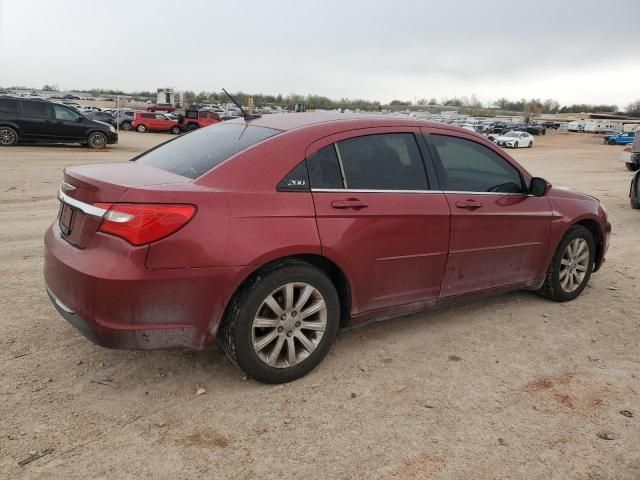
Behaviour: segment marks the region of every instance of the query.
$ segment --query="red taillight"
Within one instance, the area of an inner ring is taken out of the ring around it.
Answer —
[[[96,204],[95,206],[108,210],[103,219],[98,230],[102,232],[120,237],[134,245],[144,245],[162,239],[174,233],[188,223],[195,214],[196,209],[194,205],[140,204],[131,204],[122,203],[118,204]]]

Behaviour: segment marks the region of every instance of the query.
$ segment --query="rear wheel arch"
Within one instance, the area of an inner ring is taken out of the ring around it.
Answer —
[[[247,274],[245,276],[226,301],[225,310],[221,320],[221,324],[227,315],[227,311],[232,304],[235,297],[241,294],[250,282],[257,276],[267,271],[273,270],[287,264],[298,263],[304,263],[316,267],[329,277],[337,291],[340,303],[340,327],[344,327],[349,325],[351,312],[351,287],[347,277],[342,270],[332,261],[326,257],[316,254],[299,254],[295,255],[283,257],[272,260],[256,268]]]

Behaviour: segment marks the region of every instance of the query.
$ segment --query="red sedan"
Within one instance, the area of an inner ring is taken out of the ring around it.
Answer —
[[[49,295],[58,311],[92,341],[113,348],[209,347],[218,337],[232,362],[257,380],[274,383],[290,381],[310,372],[328,352],[340,327],[405,314],[509,290],[528,289],[555,301],[575,300],[604,261],[611,229],[603,205],[594,197],[554,186],[533,176],[497,146],[463,129],[419,120],[305,113],[277,115],[248,120],[240,119],[200,129],[144,153],[130,162],[66,168],[58,197],[62,205],[57,219],[46,233],[44,275]]]
[[[168,117],[163,114],[155,113],[135,112],[134,120],[131,125],[132,128],[141,133],[144,133],[149,131],[154,132],[170,132],[176,134],[182,133],[179,122]]]

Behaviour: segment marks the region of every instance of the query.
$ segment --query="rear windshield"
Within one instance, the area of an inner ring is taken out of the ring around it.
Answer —
[[[224,123],[196,130],[166,143],[138,157],[135,161],[176,174],[195,179],[237,153],[281,132],[281,131],[262,127]]]

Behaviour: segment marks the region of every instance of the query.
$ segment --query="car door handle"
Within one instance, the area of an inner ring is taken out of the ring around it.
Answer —
[[[455,204],[457,208],[462,208],[467,209],[474,210],[483,206],[482,202],[478,202],[473,200],[468,200],[466,201],[460,201]]]
[[[368,204],[364,202],[357,199],[346,199],[348,200],[333,201],[331,204],[332,207],[338,209],[346,209],[348,208],[359,209],[368,207]]]

